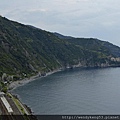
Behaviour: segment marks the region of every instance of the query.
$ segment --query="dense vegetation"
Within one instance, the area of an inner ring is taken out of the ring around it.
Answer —
[[[11,78],[10,77],[10,76],[14,76],[10,79],[17,80],[25,77],[29,77],[38,73],[44,74],[46,72],[52,71],[57,69],[69,67],[75,67],[75,65],[86,67],[99,67],[116,66],[120,66],[120,61],[118,57],[120,57],[120,48],[111,44],[112,43],[105,42],[95,39],[91,38],[89,39],[68,37],[52,33],[36,28],[31,26],[25,25],[15,22],[14,22],[2,17],[0,17],[0,77],[6,79],[6,80]]]

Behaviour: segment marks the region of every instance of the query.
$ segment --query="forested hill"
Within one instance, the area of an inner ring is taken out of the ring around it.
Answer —
[[[49,32],[30,26],[11,21],[5,18],[0,16],[0,75],[1,79],[6,76],[13,76],[13,79],[22,79],[22,78],[31,76],[36,74],[39,72],[41,75],[47,72],[62,68],[71,67],[99,67],[116,66],[120,66],[120,48],[111,44],[111,43],[101,41],[96,39],[90,38],[91,39],[79,38],[67,37],[67,39],[58,37],[56,34]]]

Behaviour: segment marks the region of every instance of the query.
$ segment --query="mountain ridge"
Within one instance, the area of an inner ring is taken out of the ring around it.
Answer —
[[[58,33],[52,33],[38,28],[34,29],[36,28],[34,26],[26,25],[16,22],[9,20],[6,18],[0,16],[0,52],[1,50],[0,55],[1,56],[0,61],[0,80],[7,79],[5,80],[9,79],[9,76],[13,76],[12,80],[17,80],[32,76],[39,73],[41,75],[40,76],[48,72],[59,69],[70,67],[103,67],[116,66],[120,66],[120,47],[114,45],[108,42],[101,41],[97,39],[91,38],[76,38],[68,36],[64,36]]]

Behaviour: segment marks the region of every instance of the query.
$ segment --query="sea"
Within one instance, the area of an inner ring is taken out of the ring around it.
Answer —
[[[13,94],[17,94],[19,98],[22,102],[30,107],[35,115],[88,115],[116,115],[120,114],[120,68],[118,67],[111,67],[109,68],[82,68],[68,69],[46,76],[47,77],[38,78],[35,80],[22,86],[18,87],[12,91]]]

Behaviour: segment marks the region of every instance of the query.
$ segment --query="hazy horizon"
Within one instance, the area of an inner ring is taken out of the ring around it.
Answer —
[[[120,46],[120,39],[119,41],[120,36],[119,32],[120,26],[119,22],[120,20],[120,9],[119,5],[120,1],[118,0],[115,1],[111,0],[59,0],[28,0],[24,1],[24,0],[19,1],[13,0],[8,2],[8,0],[4,0],[4,1],[0,0],[1,3],[0,6],[1,15],[11,20],[19,22],[27,25],[31,25],[42,29],[48,31],[53,32],[57,32],[66,36],[80,37],[89,38],[95,38],[113,43],[114,44]]]

